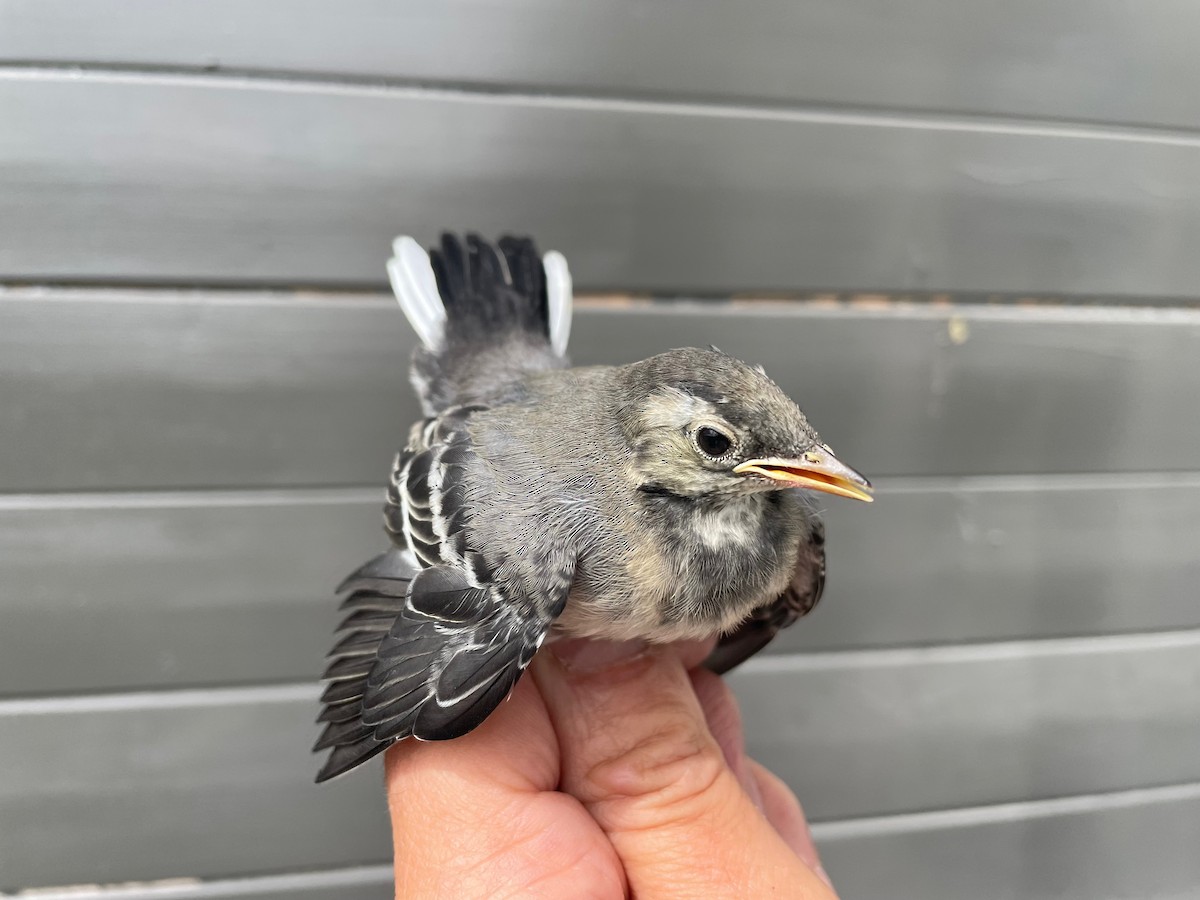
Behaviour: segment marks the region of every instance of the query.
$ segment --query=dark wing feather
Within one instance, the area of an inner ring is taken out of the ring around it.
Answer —
[[[343,583],[345,617],[339,629],[343,634],[330,654],[319,722],[327,723],[314,749],[331,751],[316,780],[323,781],[351,770],[401,738],[440,740],[459,736],[477,727],[511,690],[565,603],[575,563],[565,554],[552,556],[560,568],[521,566],[522,576],[497,577],[504,561],[499,549],[473,546],[467,472],[478,463],[468,425],[471,416],[487,407],[478,403],[449,407],[413,427],[407,447],[397,455],[388,482],[383,523],[396,548],[366,564]],[[532,245],[518,252],[506,247],[504,257],[472,237],[465,247],[449,237],[432,259],[448,314],[484,327],[487,310],[475,308],[482,296],[510,277],[506,266],[522,263],[517,280],[525,287],[535,276],[521,253],[533,254]],[[516,311],[493,311],[528,328],[545,318],[540,312],[525,322]]]
[[[801,543],[792,581],[782,595],[774,601],[755,610],[750,617],[729,634],[723,636],[705,662],[705,667],[720,675],[736,667],[768,645],[779,632],[810,612],[820,600],[825,585],[825,539],[823,523],[814,519],[813,529],[809,537]]]
[[[353,625],[331,655],[324,709],[319,720],[327,724],[314,750],[332,750],[316,781],[321,782],[350,770],[409,735],[426,741],[455,738],[477,727],[508,694],[535,653],[566,600],[569,578],[561,578],[559,595],[544,603],[506,593],[498,584],[479,584],[465,571],[445,566],[419,569],[408,554],[395,549],[372,561],[347,581],[348,603],[356,603],[364,592],[376,604],[390,600],[397,605],[393,624],[386,633],[362,630]],[[396,576],[385,584],[378,574],[384,569]]]

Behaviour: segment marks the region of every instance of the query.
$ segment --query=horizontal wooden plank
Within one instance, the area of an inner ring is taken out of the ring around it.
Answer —
[[[427,238],[446,225],[531,232],[568,254],[581,288],[712,292],[814,288],[1034,292],[1195,298],[1200,256],[1182,250],[1200,242],[1200,139],[1099,129],[946,121],[883,115],[711,108],[678,104],[492,95],[310,82],[6,69],[0,80],[0,277],[23,280],[150,280],[176,283],[381,284],[381,257],[397,229]]]
[[[837,657],[760,664],[735,680],[745,706],[751,750],[792,782],[814,820],[1077,793],[1095,793],[1197,779],[1199,724],[1192,713],[1200,674],[1200,638],[1193,635],[1020,646],[1008,652],[976,648],[953,655],[842,654]],[[204,878],[386,861],[390,846],[377,770],[321,787],[310,785],[314,760],[306,750],[314,734],[315,686],[295,686],[2,701],[0,710],[0,821],[23,823],[0,831],[0,887],[187,877]]]
[[[1196,715],[1200,686],[1200,630],[1153,635],[1053,640],[934,648],[769,657],[754,660],[730,678],[743,707],[749,752],[792,784],[814,820],[899,813],[1200,781],[1200,720]]]
[[[815,825],[813,831],[842,896],[873,900],[959,900],[964,897],[1001,900],[1095,900],[1137,897],[1141,900],[1173,900],[1190,896],[1200,877],[1194,846],[1200,838],[1200,786],[1189,785],[953,811]],[[38,891],[38,900],[305,900],[335,894],[341,900],[383,900],[393,894],[390,866],[371,866],[350,870],[204,882],[193,885],[179,883],[86,891],[78,889]]]
[[[615,1],[566,6],[549,0],[519,0],[501,5],[475,0],[431,4],[369,0],[309,2],[222,0],[100,0],[81,5],[64,0],[8,0],[0,10],[0,57],[9,60],[279,70],[636,94],[671,94],[808,103],[896,107],[1189,126],[1200,124],[1200,103],[1183,85],[1200,80],[1190,37],[1198,23],[1194,6],[1169,0],[1154,2],[1080,0],[1051,4],[1025,0],[999,5],[977,0],[909,0],[901,10],[883,0],[760,0],[734,7],[720,1],[643,3],[634,8]]]
[[[811,616],[778,638],[776,651],[1003,640],[1200,627],[1200,605],[1195,601],[1200,572],[1195,536],[1200,533],[1200,478],[1177,476],[1149,478],[1115,477],[971,479],[937,485],[922,481],[882,488],[878,502],[869,508],[833,502],[827,504],[828,594]]]
[[[147,303],[119,293],[111,301],[0,301],[0,367],[6,387],[5,414],[19,438],[0,443],[0,489],[7,491],[235,486],[383,484],[390,460],[419,411],[405,372],[413,341],[395,310],[386,303],[351,300],[245,303],[242,295],[225,302],[211,295],[157,295]]]
[[[142,292],[0,290],[0,382],[4,383],[6,432],[17,436],[0,443],[0,492],[381,484],[393,453],[418,411],[404,372],[414,339],[392,303],[379,297]],[[1194,470],[1200,438],[1200,367],[1200,310],[1060,308],[1045,310],[885,305],[883,309],[779,303],[635,303],[582,305],[574,331],[573,357],[580,364],[628,362],[674,346],[718,343],[724,350],[765,365],[841,455],[871,476]]]
[[[0,673],[0,694],[14,695],[307,679],[316,675],[335,621],[332,589],[339,579],[384,544],[376,490],[15,497],[0,498]],[[1195,592],[1200,576],[1194,537],[1200,530],[1200,478],[1152,479],[1113,476],[1092,478],[1007,478],[882,489],[873,507],[831,502],[827,514],[829,577],[826,597],[816,612],[776,640],[774,652],[1200,628]]]
[[[378,767],[328,785],[313,785],[316,757],[308,752],[318,730],[314,724],[318,690],[316,684],[204,692],[175,692],[0,703],[0,821],[22,825],[0,829],[0,890],[31,886],[116,882],[177,877],[206,878],[381,862],[390,859],[391,844]]]
[[[307,871],[277,875],[209,880],[174,878],[160,881],[113,885],[66,886],[60,889],[38,887],[34,896],[39,900],[326,900],[332,896],[340,900],[391,900],[394,896],[394,881],[391,865],[375,865],[317,872]]]
[[[862,821],[818,824],[813,831],[842,896],[871,900],[1072,900],[1101,900],[1136,897],[1140,900],[1174,900],[1190,896],[1200,879],[1195,847],[1200,838],[1200,786],[1185,786]],[[392,895],[391,867],[379,866],[339,872],[291,875],[93,891],[70,890],[38,892],[39,900],[301,900],[334,895],[341,900],[381,900]]]
[[[1193,851],[1200,843],[1200,785],[1190,785],[1089,797],[817,826],[813,829],[825,864],[842,896],[862,900],[962,900],[1178,900],[1194,897],[1200,884],[1200,857]]]
[[[53,498],[32,506],[0,500],[0,614],[7,626],[0,631],[0,694],[41,694],[318,678],[337,618],[333,590],[341,578],[387,544],[380,517],[382,491],[336,492],[307,491],[296,494],[204,495],[198,497]]]

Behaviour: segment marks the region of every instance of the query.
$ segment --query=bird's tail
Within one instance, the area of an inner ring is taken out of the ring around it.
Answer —
[[[387,269],[395,296],[421,342],[413,358],[412,379],[428,415],[435,414],[451,406],[500,398],[527,372],[565,366],[571,320],[572,288],[565,257],[553,250],[540,257],[531,239],[503,236],[495,246],[470,233],[463,242],[448,232],[428,254],[412,237],[397,237]]]

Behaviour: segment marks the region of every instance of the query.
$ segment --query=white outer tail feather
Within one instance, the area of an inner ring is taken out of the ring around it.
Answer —
[[[436,280],[428,254],[411,236],[399,236],[393,243],[393,256],[388,260],[387,269],[392,289],[402,310],[425,347],[433,352],[440,351],[444,342],[446,313],[438,292]]]
[[[403,312],[425,347],[435,353],[443,348],[445,334],[446,312],[438,292],[436,280],[427,252],[411,236],[398,236],[393,243],[393,256],[387,261],[387,270],[392,290]],[[557,251],[549,251],[542,257],[547,289],[549,325],[551,346],[556,355],[565,356],[570,335],[573,299],[572,281],[565,257]]]
[[[549,251],[543,256],[542,260],[547,286],[550,337],[552,348],[558,356],[565,356],[570,335],[573,301],[573,290],[571,277],[565,257],[557,251]]]

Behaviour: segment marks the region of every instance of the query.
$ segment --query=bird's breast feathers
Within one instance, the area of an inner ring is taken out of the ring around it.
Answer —
[[[797,548],[807,517],[802,506],[778,507],[758,495],[713,507],[681,503],[669,512],[659,508],[650,512],[658,527],[646,528],[633,507],[623,507],[623,515],[596,524],[598,533],[623,536],[619,539],[595,541],[579,558],[571,595],[557,628],[572,635],[616,639],[644,638],[658,642],[703,638],[733,629],[758,607],[778,596],[785,588],[796,561]]]

